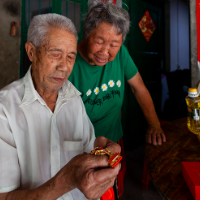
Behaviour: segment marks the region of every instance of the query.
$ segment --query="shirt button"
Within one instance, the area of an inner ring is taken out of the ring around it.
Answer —
[[[57,148],[57,146],[53,146],[53,149],[56,150]]]

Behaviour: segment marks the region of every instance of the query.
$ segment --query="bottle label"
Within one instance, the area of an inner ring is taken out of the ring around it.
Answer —
[[[199,120],[199,109],[195,109],[191,110],[193,111],[193,119],[195,120]]]

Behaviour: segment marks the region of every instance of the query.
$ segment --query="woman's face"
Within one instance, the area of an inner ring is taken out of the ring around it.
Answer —
[[[122,44],[122,34],[118,35],[116,29],[110,24],[105,22],[101,22],[92,32],[88,38],[87,43],[87,58],[89,59],[89,63],[92,65],[102,66],[106,64],[108,62],[113,61],[117,54]]]

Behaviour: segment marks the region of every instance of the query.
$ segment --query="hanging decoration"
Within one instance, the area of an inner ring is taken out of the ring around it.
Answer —
[[[200,17],[200,0],[196,0],[196,15],[197,29],[197,55],[198,59],[197,57],[198,62],[198,66],[200,69],[200,19],[199,21]]]
[[[153,34],[156,28],[156,27],[152,19],[148,10],[147,9],[145,13],[138,24],[139,27],[147,42],[149,42],[149,41]]]

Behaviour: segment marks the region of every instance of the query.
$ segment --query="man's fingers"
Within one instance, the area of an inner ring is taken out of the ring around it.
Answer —
[[[107,142],[108,139],[102,136],[100,136],[96,138],[94,144],[95,147],[103,147],[104,148],[106,146]]]
[[[110,150],[111,154],[117,153],[121,153],[121,146],[119,144],[112,142],[108,142],[107,146],[105,147],[108,148]]]
[[[89,155],[92,156],[91,161],[92,162],[90,168],[98,168],[96,167],[100,168],[104,168],[109,166],[108,157],[107,155]]]
[[[73,160],[70,160],[78,163],[78,164],[82,163],[82,166],[84,166],[88,169],[99,168],[103,167],[101,168],[108,167],[109,165],[108,160],[108,156],[104,155],[95,155],[84,153],[78,155],[71,159]]]
[[[107,181],[103,183],[97,185],[89,191],[85,193],[86,198],[89,199],[98,199],[109,189],[114,185],[115,178],[112,179]]]
[[[95,143],[95,147],[99,147],[108,148],[111,152],[113,154],[117,152],[118,153],[122,152],[121,151],[121,149],[120,145],[119,145],[116,143],[102,136],[100,136],[96,138]]]
[[[112,187],[113,187],[115,180],[115,178],[112,179],[107,182],[106,181],[106,185],[105,183],[103,187],[101,187],[100,196],[98,197],[101,197],[106,191]]]
[[[94,176],[95,180],[98,180],[100,182],[106,182],[108,180],[112,179],[118,175],[116,174],[118,174],[121,167],[121,166],[120,162],[119,164],[114,167],[116,168],[105,168],[94,172]]]
[[[113,177],[113,178],[106,181],[100,184],[99,183],[97,187],[100,187],[97,189],[101,192],[99,192],[101,196],[103,194],[114,185],[114,184],[116,177]]]

